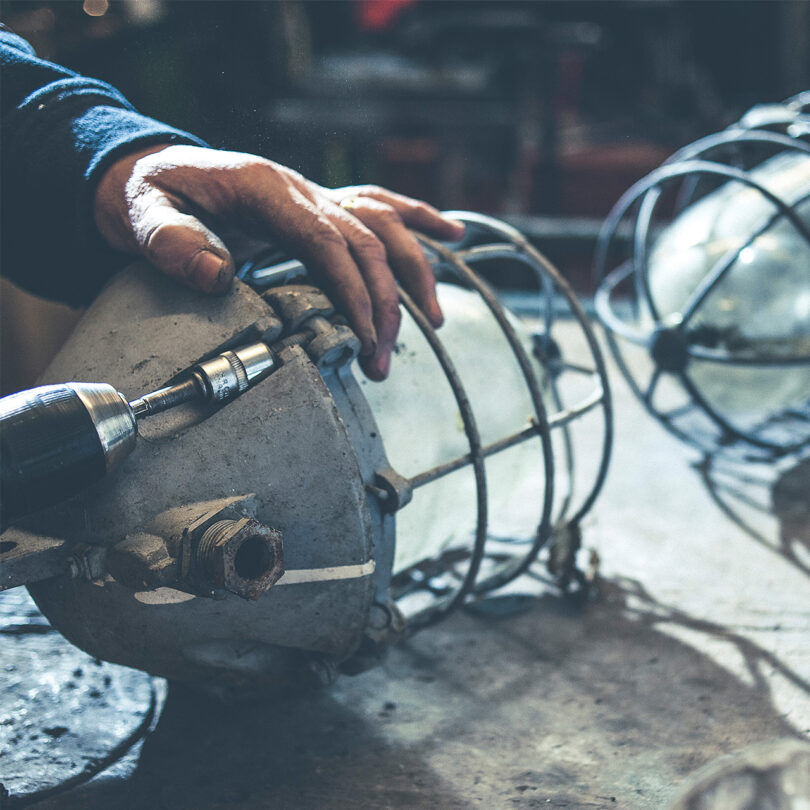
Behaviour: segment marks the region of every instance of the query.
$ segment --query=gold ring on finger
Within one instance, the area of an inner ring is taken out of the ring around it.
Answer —
[[[359,198],[356,196],[352,196],[344,199],[339,203],[340,207],[341,207],[347,210],[350,210],[354,208]]]

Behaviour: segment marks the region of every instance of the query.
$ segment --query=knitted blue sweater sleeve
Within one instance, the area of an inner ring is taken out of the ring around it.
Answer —
[[[0,273],[34,294],[78,306],[88,304],[107,280],[128,259],[107,246],[96,229],[93,218],[93,193],[106,167],[126,153],[155,144],[182,143],[206,146],[198,138],[137,113],[129,102],[111,85],[81,76],[57,65],[38,58],[26,40],[0,29]]]

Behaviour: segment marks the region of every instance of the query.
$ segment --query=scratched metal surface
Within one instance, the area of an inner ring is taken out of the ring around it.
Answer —
[[[517,589],[532,596],[516,603],[523,611],[501,617],[463,612],[394,649],[382,668],[339,682],[324,692],[260,705],[223,707],[178,688],[171,688],[160,720],[141,748],[116,769],[41,807],[50,810],[157,807],[175,810],[361,808],[629,808],[661,810],[694,770],[720,755],[766,739],[810,736],[810,463],[789,465],[782,469],[747,468],[745,481],[721,468],[695,468],[696,456],[651,421],[615,374],[616,449],[606,489],[584,528],[584,543],[600,557],[600,580],[592,601],[579,605],[540,591],[530,579]],[[586,433],[577,440],[583,453],[593,440]]]
[[[148,722],[157,701],[152,679],[145,673],[104,663],[76,649],[50,627],[23,588],[0,594],[0,659],[3,676],[0,694],[0,783],[13,798],[51,789],[70,779],[76,779],[87,769],[94,770],[97,763],[111,758],[111,764],[120,759],[114,750],[135,734],[139,727]]]

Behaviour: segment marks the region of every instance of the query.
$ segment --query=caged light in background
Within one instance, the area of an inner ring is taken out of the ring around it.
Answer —
[[[781,104],[756,107],[728,129],[687,146],[623,195],[605,222],[597,249],[596,271],[601,283],[594,302],[621,370],[647,409],[678,437],[711,455],[718,453],[741,460],[771,461],[803,451],[810,443],[810,93],[804,93]],[[646,377],[632,373],[623,356],[632,345],[644,348],[653,364]]]
[[[580,522],[596,498],[606,474],[612,436],[610,396],[603,359],[587,318],[565,280],[517,231],[489,217],[455,212],[468,226],[464,243],[450,246],[419,237],[437,273],[446,326],[436,333],[404,291],[400,293],[405,315],[390,378],[380,385],[356,378],[352,366],[360,344],[300,263],[269,254],[245,266],[231,296],[202,300],[143,266],[122,273],[104,290],[45,374],[45,380],[105,379],[125,394],[162,386],[202,359],[260,339],[279,361],[272,374],[224,406],[187,403],[139,425],[140,443],[114,474],[80,497],[23,520],[2,535],[3,588],[27,584],[43,613],[69,640],[95,656],[215,690],[248,694],[329,681],[339,672],[357,672],[375,664],[387,646],[404,634],[434,623],[462,604],[506,585],[530,567],[543,549],[558,585],[568,589],[584,582],[576,564]],[[512,262],[527,266],[537,275],[539,292],[534,332],[505,309],[478,273]],[[601,442],[577,441],[576,427],[589,418],[601,422]]]

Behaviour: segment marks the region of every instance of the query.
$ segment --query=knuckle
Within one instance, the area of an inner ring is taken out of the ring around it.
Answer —
[[[415,284],[420,287],[431,288],[435,286],[435,273],[418,242],[414,239],[410,239],[401,246],[401,251],[397,254],[398,266],[403,278],[410,284]]]
[[[353,247],[362,252],[366,258],[378,261],[386,261],[386,250],[382,241],[373,233],[367,230],[363,230],[358,232],[357,236],[353,240]]]
[[[435,275],[433,270],[420,249],[417,248],[406,251],[405,259],[410,265],[412,275],[418,280],[431,285],[435,285]]]
[[[328,253],[332,253],[337,251],[346,252],[348,249],[348,244],[346,239],[340,231],[323,217],[318,217],[310,229],[310,235],[313,241],[313,245]]]
[[[377,219],[383,224],[389,226],[397,226],[402,225],[402,220],[399,214],[392,206],[380,202],[375,208],[375,214]]]
[[[255,155],[245,155],[242,160],[245,168],[252,171],[258,171],[275,174],[286,173],[279,170],[284,168],[263,157]]]
[[[392,347],[400,328],[402,316],[399,307],[395,305],[393,307],[389,306],[375,308],[374,318],[378,339],[382,346]]]
[[[385,302],[383,306],[383,311],[386,317],[397,330],[402,320],[402,315],[398,300],[395,298]]]
[[[281,175],[290,181],[295,184],[299,184],[307,182],[305,178],[297,171],[289,167],[281,165],[262,158],[262,162],[276,174]]]
[[[296,185],[295,173],[265,158],[250,155],[246,157],[240,165],[240,169],[243,173],[246,182],[255,188],[264,189],[276,189],[278,194],[285,186]]]
[[[383,290],[378,292],[375,298],[375,309],[377,313],[389,322],[398,324],[401,320],[401,309],[399,305],[399,301],[397,289],[393,282]]]
[[[436,282],[435,273],[421,249],[416,245],[413,249],[408,252],[407,257],[413,269],[413,275],[417,281],[422,283],[427,286],[434,287]]]
[[[384,194],[385,192],[380,186],[372,184],[363,184],[355,188],[355,192],[356,196],[362,196],[375,197]]]
[[[349,296],[355,297],[357,305],[362,305],[361,297],[353,295],[355,287],[351,279],[343,272],[337,271],[332,268],[327,268],[325,275],[331,292],[341,298],[346,298]]]
[[[168,248],[172,246],[181,240],[185,241],[187,237],[187,229],[182,226],[175,223],[158,223],[150,228],[144,236],[142,243],[146,257],[151,260],[159,256]]]

